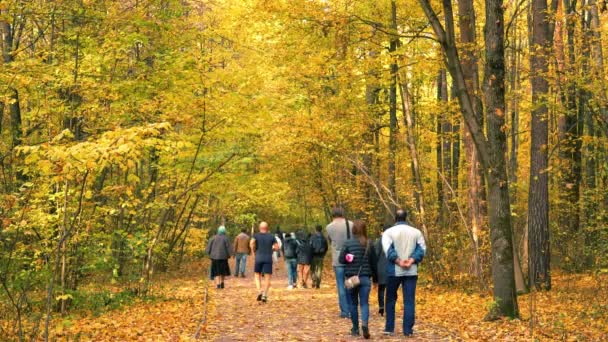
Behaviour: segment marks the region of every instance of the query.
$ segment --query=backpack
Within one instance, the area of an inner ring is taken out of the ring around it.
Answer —
[[[296,258],[296,245],[295,240],[289,238],[285,240],[284,245],[284,257],[287,258]]]
[[[312,246],[313,254],[318,255],[323,255],[327,252],[327,248],[328,248],[327,242],[324,236],[320,234],[315,234],[311,242]]]

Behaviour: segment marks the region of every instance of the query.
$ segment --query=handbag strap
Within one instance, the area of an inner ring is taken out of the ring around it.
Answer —
[[[347,239],[350,239],[351,238],[350,234],[350,230],[349,223],[348,219],[345,216],[346,231],[347,235]]]
[[[369,244],[367,240],[366,242],[366,248],[364,253],[363,258],[364,259],[367,255],[368,250],[369,248]],[[359,276],[363,266],[364,265],[363,261],[362,259],[362,261],[361,265],[357,274],[357,276]]]

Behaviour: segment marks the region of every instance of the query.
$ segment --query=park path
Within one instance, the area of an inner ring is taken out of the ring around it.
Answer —
[[[326,264],[321,289],[300,289],[288,290],[285,266],[281,259],[275,266],[268,302],[264,304],[256,301],[256,293],[253,277],[251,261],[249,259],[247,278],[228,278],[225,289],[217,290],[211,284],[209,289],[210,310],[207,323],[205,340],[214,341],[345,341],[364,340],[349,335],[351,325],[350,320],[339,318],[335,282],[331,268]],[[396,337],[383,337],[384,319],[377,312],[376,288],[370,296],[370,332],[373,340],[397,341],[405,339],[400,333],[401,322],[399,305],[396,324]],[[406,339],[410,341],[455,341],[460,340],[457,335],[440,327],[419,320],[416,324],[414,337]],[[424,311],[424,305],[417,305],[418,312]],[[235,267],[231,259],[231,268]]]

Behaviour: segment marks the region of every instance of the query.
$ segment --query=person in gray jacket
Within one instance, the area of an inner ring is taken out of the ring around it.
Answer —
[[[212,260],[210,278],[215,280],[216,288],[220,289],[224,289],[224,281],[226,276],[230,276],[231,272],[229,267],[228,260],[233,254],[233,249],[231,244],[226,235],[226,230],[224,226],[220,226],[218,229],[217,234],[209,240],[206,248],[206,252]]]

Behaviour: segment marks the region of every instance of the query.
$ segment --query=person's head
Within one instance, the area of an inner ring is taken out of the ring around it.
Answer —
[[[318,224],[317,224],[315,228],[316,232],[320,232],[318,233],[322,232],[322,226]]]
[[[226,233],[226,228],[223,226],[219,226],[217,233],[220,235],[225,235]]]
[[[245,228],[241,228],[241,232],[244,233],[248,232],[247,231],[247,229]]]
[[[296,233],[295,232],[291,232],[290,235],[291,238],[294,239],[296,238]]]
[[[344,212],[343,208],[337,206],[332,208],[332,218],[343,218],[344,216]]]
[[[367,240],[367,230],[365,222],[361,220],[357,220],[353,223],[352,232],[354,236],[354,237],[358,238],[361,243],[364,244]]]
[[[259,228],[260,232],[265,233],[267,233],[269,228],[268,223],[264,221],[262,221],[261,223],[260,221]]]
[[[398,222],[405,222],[407,218],[407,213],[405,210],[400,208],[401,209],[397,209],[395,213],[395,221]]]

